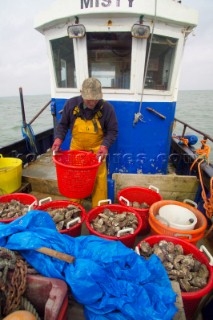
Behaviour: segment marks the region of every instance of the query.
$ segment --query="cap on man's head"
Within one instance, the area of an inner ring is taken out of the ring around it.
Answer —
[[[88,100],[98,100],[102,99],[103,93],[102,95],[102,90],[101,83],[98,79],[94,78],[90,77],[92,78],[88,78],[83,81],[82,88],[81,92],[83,99]]]

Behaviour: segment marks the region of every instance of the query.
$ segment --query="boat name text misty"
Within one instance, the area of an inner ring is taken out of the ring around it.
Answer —
[[[110,7],[121,7],[121,0],[100,0],[81,0],[81,9],[89,8]],[[126,5],[127,3],[128,7],[133,7],[133,4],[134,0],[126,0]],[[123,5],[123,2],[122,3]]]

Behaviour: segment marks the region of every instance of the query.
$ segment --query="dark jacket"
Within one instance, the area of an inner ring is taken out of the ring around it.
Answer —
[[[85,110],[83,107],[83,100],[81,96],[77,96],[70,99],[66,102],[62,113],[62,117],[57,127],[55,137],[64,140],[68,129],[72,131],[76,118],[80,116],[83,119],[90,120],[94,118],[97,113],[100,124],[104,133],[104,136],[102,144],[108,148],[113,144],[116,139],[118,132],[118,125],[115,112],[113,106],[108,102],[103,100],[99,100],[99,101],[93,110],[86,108]],[[75,112],[77,108],[78,112]]]

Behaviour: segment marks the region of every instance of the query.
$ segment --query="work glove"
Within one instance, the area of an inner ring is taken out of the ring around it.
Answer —
[[[58,152],[60,149],[60,147],[63,141],[61,139],[57,138],[54,140],[53,146],[52,144],[52,151],[55,152],[53,151]]]
[[[108,153],[108,148],[105,146],[101,145],[96,155],[97,157],[98,160],[101,156],[101,161],[105,159]]]

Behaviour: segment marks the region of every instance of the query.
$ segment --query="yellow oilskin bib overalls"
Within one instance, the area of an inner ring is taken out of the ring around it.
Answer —
[[[91,120],[86,120],[79,117],[76,118],[72,132],[72,138],[70,148],[71,150],[75,150],[92,151],[95,153],[97,153],[103,140],[104,134],[97,116],[96,116]],[[99,167],[97,175],[95,184],[92,195],[92,206],[93,208],[98,205],[98,201],[102,200],[107,199],[107,173],[106,160],[103,160],[101,165]],[[79,199],[72,199],[73,202],[79,202]]]

